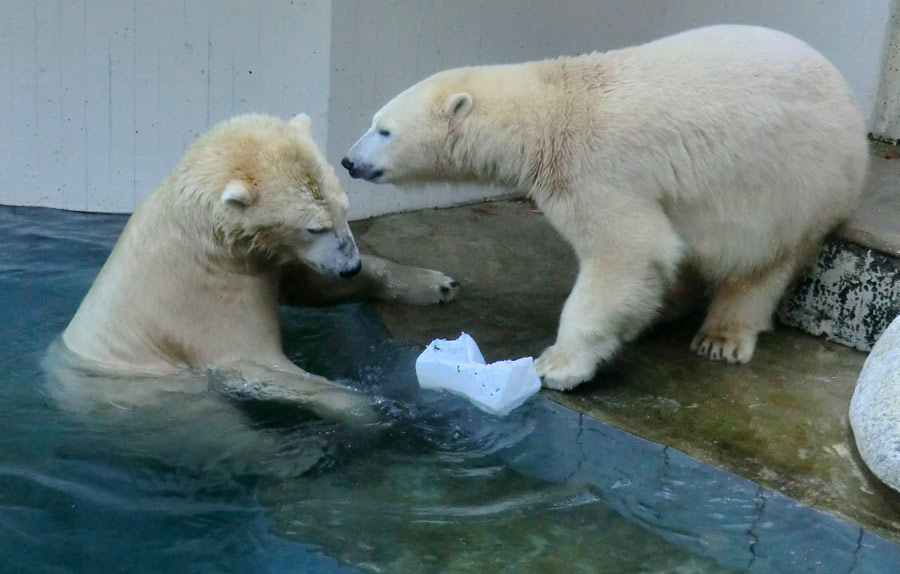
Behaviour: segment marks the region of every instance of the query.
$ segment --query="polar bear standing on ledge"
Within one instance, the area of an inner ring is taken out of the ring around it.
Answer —
[[[753,355],[758,333],[769,328],[775,306],[799,268],[814,255],[824,236],[849,215],[861,191],[868,165],[864,124],[846,82],[832,64],[802,41],[774,30],[747,26],[716,26],[686,32],[629,49],[511,65],[459,68],[438,73],[402,92],[376,113],[370,129],[352,146],[342,163],[352,176],[381,184],[474,179],[511,186],[526,192],[574,249],[580,263],[579,275],[562,313],[557,340],[536,362],[546,387],[566,390],[592,378],[599,364],[611,358],[621,344],[635,338],[657,314],[682,269],[691,268],[709,282],[712,298],[706,319],[690,347],[707,358],[745,364]]]

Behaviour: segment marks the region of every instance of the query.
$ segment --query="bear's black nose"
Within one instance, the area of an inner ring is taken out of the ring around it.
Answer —
[[[349,170],[347,171],[352,170],[354,166],[354,162],[349,159],[349,157],[345,157],[341,160],[341,164],[345,169]]]
[[[344,278],[349,278],[353,277],[361,271],[362,265],[360,261],[354,268],[344,271],[340,271],[339,275]]]

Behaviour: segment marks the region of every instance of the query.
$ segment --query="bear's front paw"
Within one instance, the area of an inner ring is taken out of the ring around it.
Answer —
[[[587,358],[582,354],[570,352],[557,345],[553,345],[544,351],[540,357],[534,363],[536,371],[541,378],[543,387],[560,391],[570,390],[578,385],[591,379],[595,374],[597,366],[596,362]]]
[[[747,330],[723,330],[712,331],[701,330],[691,342],[690,349],[702,357],[716,361],[724,361],[730,363],[745,364],[750,361],[754,353],[757,337],[755,332]]]
[[[439,303],[448,303],[454,300],[458,294],[460,285],[459,282],[450,277],[436,271],[441,277],[437,286],[437,290],[439,294]]]
[[[401,284],[396,286],[396,291],[393,299],[403,303],[418,305],[442,304],[451,302],[455,299],[459,291],[460,286],[459,282],[441,272],[428,269],[415,269],[414,273]]]

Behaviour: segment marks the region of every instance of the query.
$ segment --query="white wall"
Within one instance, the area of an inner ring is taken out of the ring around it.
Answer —
[[[570,0],[557,2],[533,0],[0,0],[0,175],[0,203],[53,206],[79,210],[128,211],[165,176],[189,144],[207,126],[238,112],[259,111],[288,117],[302,110],[312,115],[316,134],[334,165],[370,122],[371,114],[396,93],[425,76],[449,66],[511,62],[627,46],[700,25],[721,22],[765,24],[792,32],[823,52],[844,72],[872,126],[893,0]],[[338,168],[351,200],[351,217],[460,202],[498,193],[484,188],[439,186],[423,191],[406,191],[351,180]]]
[[[726,1],[694,0],[624,0],[551,2],[544,0],[399,0],[374,2],[363,0],[333,0],[332,70],[328,156],[335,163],[370,123],[372,114],[394,95],[424,77],[444,68],[465,65],[515,62],[629,46],[702,25],[717,23],[744,23],[771,26],[795,34],[817,48],[841,69],[857,96],[864,114],[872,126],[891,9],[892,0],[742,0]],[[339,170],[351,201],[351,215],[360,216],[466,201],[499,192],[485,188],[440,186],[409,191],[352,180]]]
[[[894,4],[893,0],[738,0],[718,2],[709,2],[705,0],[673,0],[654,4],[668,4],[669,8],[662,11],[662,33],[667,34],[701,25],[722,22],[763,25],[783,30],[803,39],[831,60],[844,75],[855,95],[870,130],[874,124],[877,114],[877,101],[882,68],[889,42],[891,19]]]
[[[0,204],[53,206],[76,210],[128,212],[167,175],[192,140],[210,125],[236,113],[262,111],[288,117],[303,110],[312,116],[317,137],[326,141],[331,0],[289,1],[195,0],[0,0],[0,175]]]
[[[876,114],[872,131],[876,137],[882,140],[900,143],[900,0],[893,0],[893,4],[888,47],[885,54],[880,87],[876,104]]]

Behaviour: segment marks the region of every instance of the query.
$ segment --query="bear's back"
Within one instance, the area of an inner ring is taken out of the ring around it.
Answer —
[[[847,84],[836,68],[806,43],[787,34],[754,26],[716,26],[693,30],[631,48],[564,59],[563,66],[577,71],[569,77],[590,79],[598,84],[567,88],[586,95],[585,119],[569,132],[581,141],[574,148],[588,150],[579,162],[579,177],[594,186],[601,180],[606,188],[651,197],[661,202],[676,228],[688,243],[721,242],[724,236],[737,238],[732,252],[753,241],[761,245],[754,253],[775,250],[798,243],[807,228],[832,225],[848,215],[859,196],[866,171],[868,153],[864,123]],[[591,69],[603,71],[591,77]]]
[[[833,106],[855,112],[852,94],[842,76],[831,63],[807,44],[792,36],[775,30],[750,26],[724,25],[692,30],[635,47],[580,57],[588,67],[601,65],[610,72],[604,91],[608,102],[619,102],[641,107],[643,117],[660,109],[666,114],[684,117],[711,116],[725,110],[732,117],[743,106],[757,114],[781,103]]]

